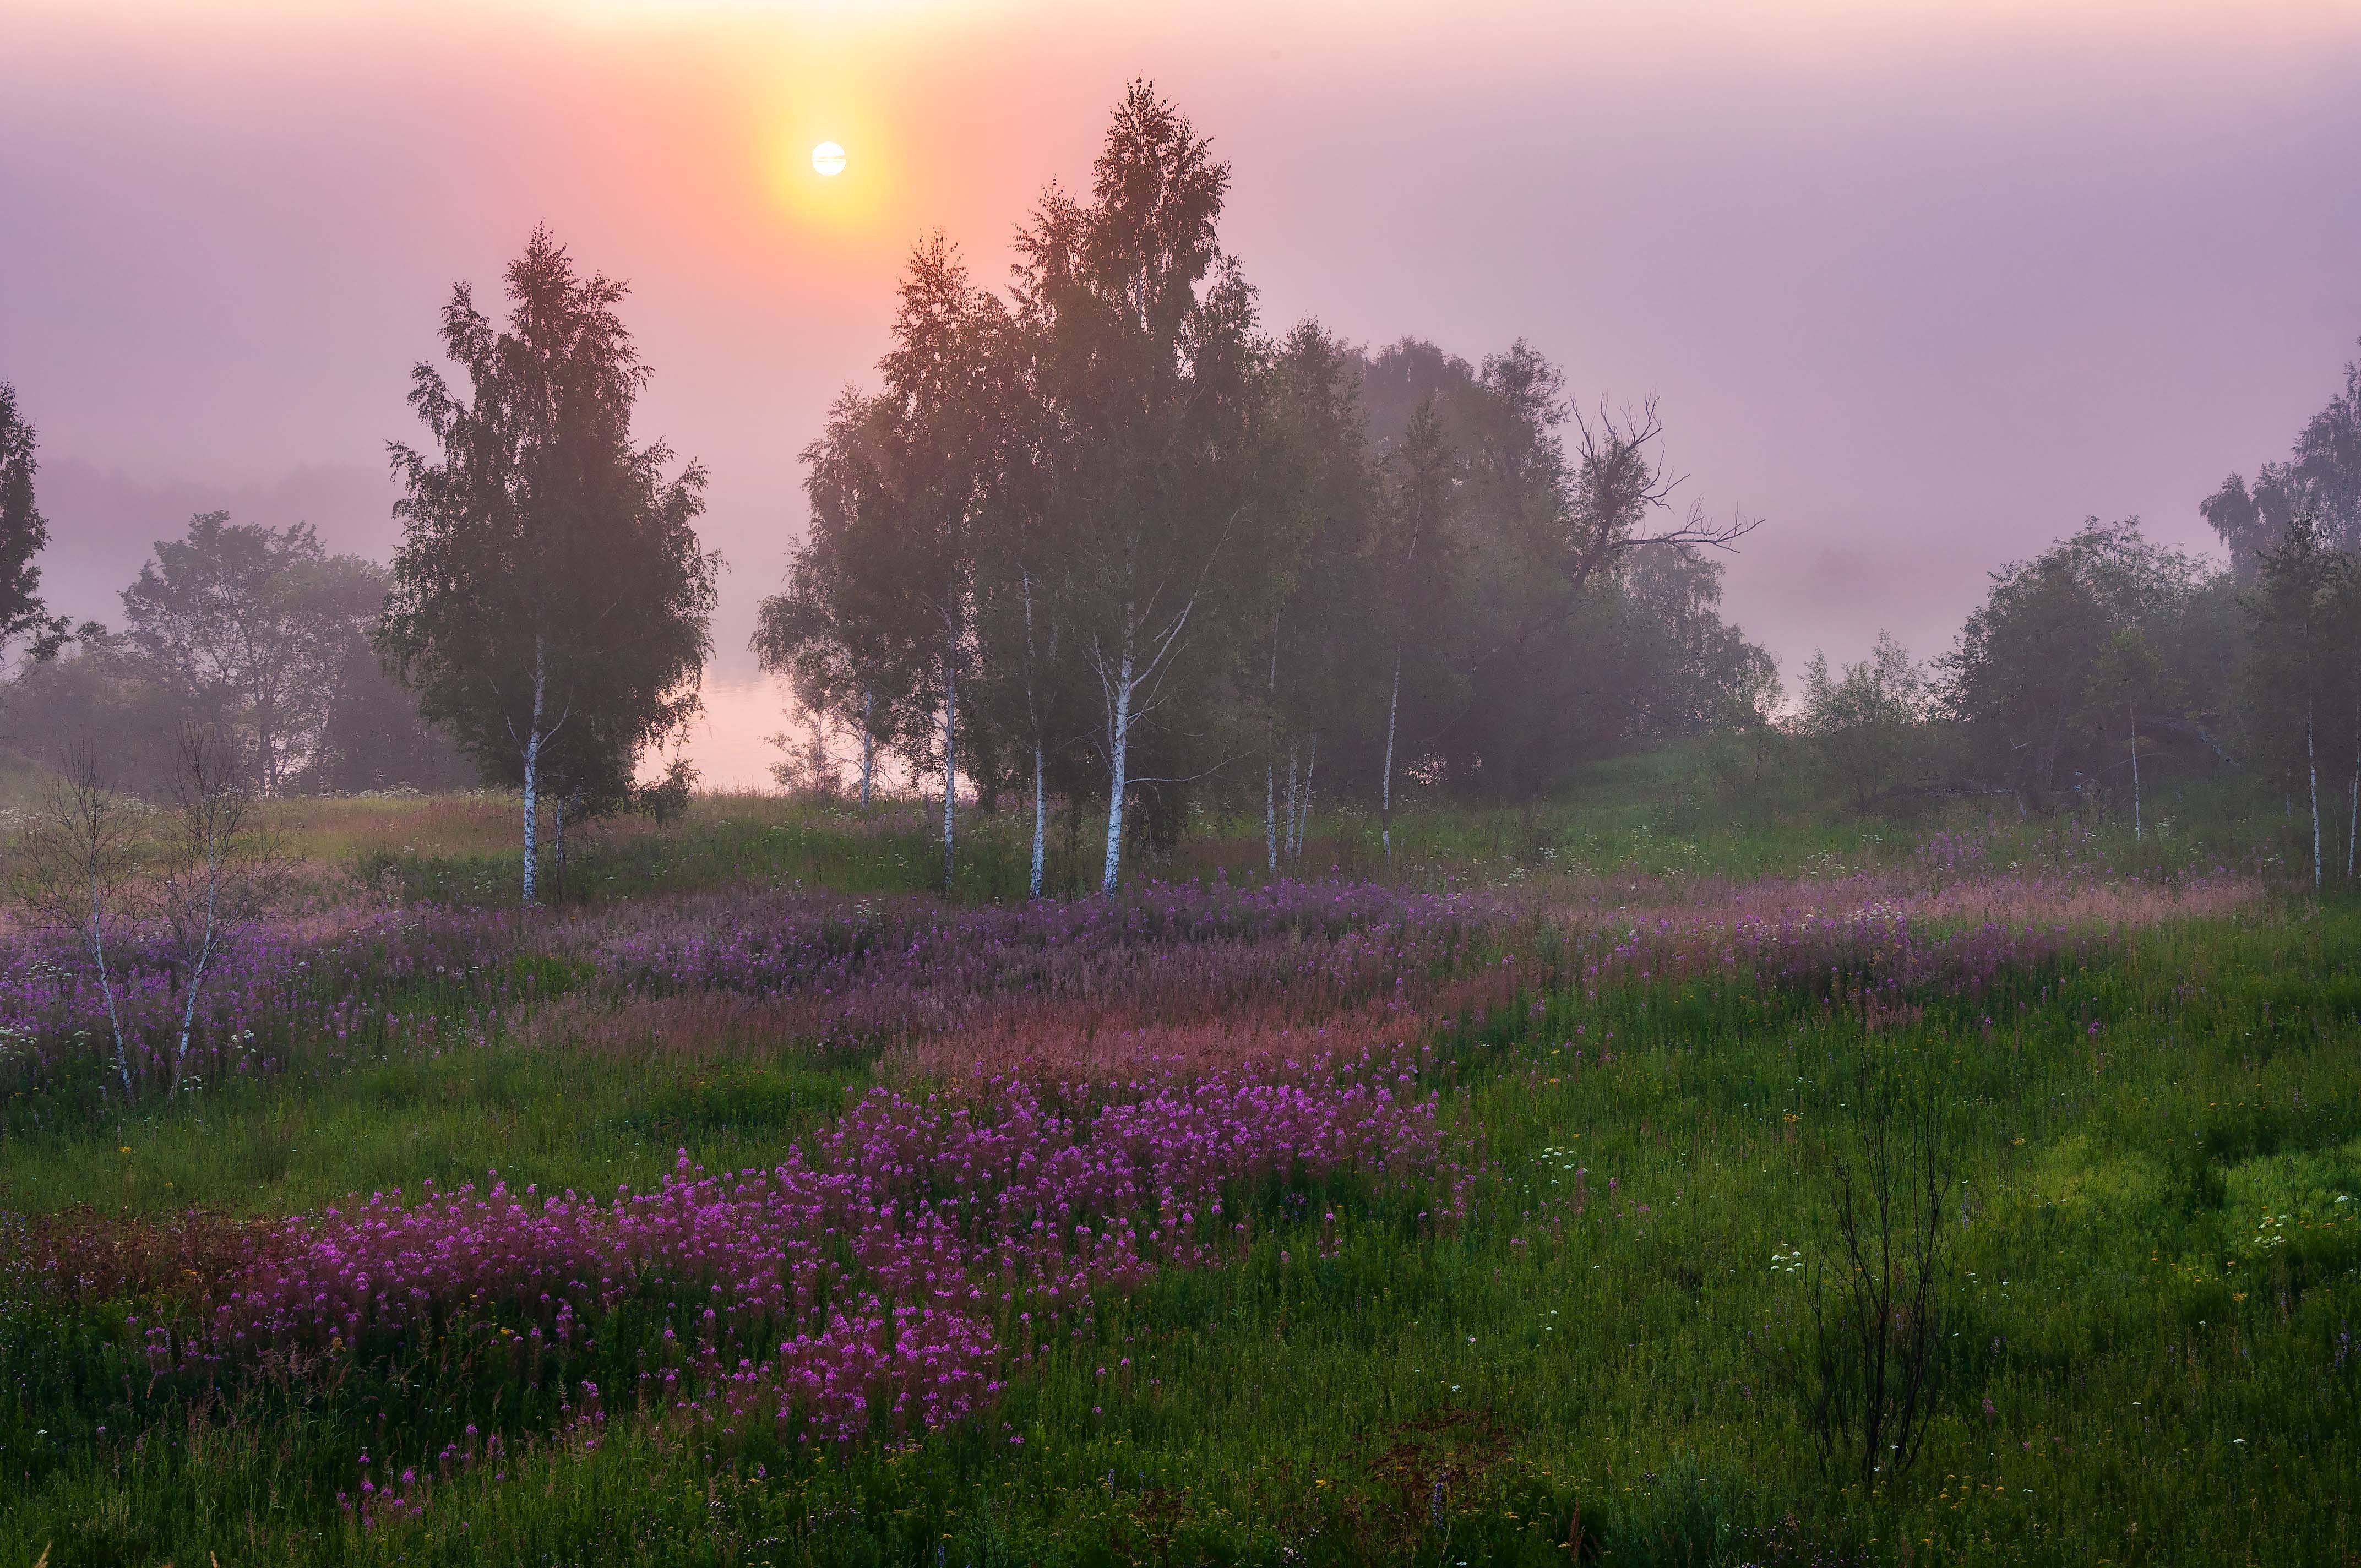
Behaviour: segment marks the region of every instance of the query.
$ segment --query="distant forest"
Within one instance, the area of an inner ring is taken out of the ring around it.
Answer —
[[[945,864],[957,855],[956,800],[1032,817],[1037,877],[1053,811],[1104,823],[1104,886],[1205,814],[1260,818],[1273,869],[1292,863],[1315,802],[1356,801],[1389,824],[1403,791],[1512,802],[1557,788],[1587,760],[1679,736],[1729,737],[1737,795],[1771,774],[1857,812],[1983,796],[2026,814],[2104,807],[2144,826],[2144,790],[2161,773],[2215,773],[2309,814],[2314,874],[2352,873],[2361,805],[2361,367],[2278,463],[2226,480],[2201,509],[2224,546],[2218,561],[2155,544],[2134,520],[2089,522],[2042,554],[2000,568],[1951,649],[1926,661],[1886,639],[1868,660],[1836,667],[1816,655],[1794,687],[1721,612],[1723,554],[1756,534],[1756,519],[1708,514],[1667,464],[1657,407],[1571,400],[1559,367],[1521,340],[1472,363],[1415,338],[1364,348],[1311,321],[1272,331],[1219,227],[1231,174],[1175,107],[1137,83],[1116,110],[1085,193],[1049,188],[1022,225],[1010,287],[980,287],[939,235],[912,253],[876,388],[842,394],[804,455],[811,519],[785,583],[763,604],[754,651],[797,695],[806,728],[779,769],[784,784],[870,801],[887,757],[941,808]],[[641,762],[695,714],[719,560],[697,543],[704,469],[631,433],[648,371],[619,314],[625,286],[582,271],[542,232],[506,274],[504,325],[456,288],[410,389],[424,438],[391,444],[404,543],[390,565],[326,554],[312,532],[197,516],[124,588],[119,623],[66,626],[40,606],[35,435],[11,392],[0,403],[0,621],[17,650],[5,696],[6,744],[40,763],[86,741],[132,789],[159,777],[191,726],[227,736],[258,795],[489,784],[522,792],[528,898],[537,846],[568,821],[678,802],[690,775],[643,785]]]

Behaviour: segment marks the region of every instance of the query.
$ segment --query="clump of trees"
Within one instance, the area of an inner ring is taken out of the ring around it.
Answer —
[[[26,665],[8,692],[7,705],[16,745],[49,766],[84,742],[108,760],[108,778],[119,787],[152,794],[164,788],[176,764],[176,737],[188,729],[215,736],[247,785],[263,795],[456,787],[468,776],[456,754],[381,669],[370,641],[390,580],[385,567],[357,556],[328,554],[308,525],[275,530],[212,512],[192,519],[183,538],[157,542],[154,556],[123,594],[122,625],[83,622],[62,651]]]
[[[123,594],[120,630],[92,620],[71,629],[41,602],[37,558],[49,531],[36,503],[36,438],[10,388],[0,384],[0,652],[14,645],[23,655],[5,698],[7,744],[43,765],[60,766],[69,751],[104,758],[112,785],[151,795],[166,792],[181,763],[179,736],[203,732],[244,788],[264,795],[453,785],[465,778],[453,754],[379,668],[370,640],[390,580],[383,567],[357,556],[330,554],[306,524],[276,531],[209,511],[192,519],[182,538],[163,540]]]
[[[2361,367],[2347,365],[2345,389],[2300,433],[2289,461],[2265,465],[2252,486],[2235,474],[2200,509],[2222,540],[2227,560],[2213,561],[2149,541],[2136,518],[2085,524],[2033,558],[2002,566],[1949,651],[1924,665],[1886,638],[1871,659],[1832,674],[1823,657],[1807,669],[1795,723],[1848,802],[1862,811],[1926,796],[2004,795],[2026,814],[2117,808],[2144,837],[2149,821],[2145,792],[2158,774],[2215,773],[2283,808],[2317,886],[2361,872]]]
[[[881,753],[895,753],[941,792],[946,874],[956,852],[954,799],[964,784],[987,811],[1020,794],[1033,809],[1033,887],[1041,892],[1052,801],[1104,821],[1095,884],[1115,888],[1126,856],[1170,843],[1194,811],[1261,814],[1272,870],[1298,860],[1314,798],[1324,792],[1375,806],[1390,846],[1390,807],[1406,780],[1470,796],[1529,797],[1607,748],[1715,726],[1772,679],[1772,661],[1719,618],[1719,567],[1702,552],[1732,546],[1752,525],[1678,508],[1656,410],[1576,411],[1556,367],[1524,342],[1474,366],[1411,338],[1371,354],[1307,321],[1274,336],[1218,230],[1231,173],[1173,105],[1136,82],[1115,112],[1086,194],[1049,189],[1020,231],[1016,275],[1005,295],[979,287],[939,236],[913,253],[877,391],[848,390],[805,455],[812,523],[753,640],[759,657],[855,745],[864,806]]]

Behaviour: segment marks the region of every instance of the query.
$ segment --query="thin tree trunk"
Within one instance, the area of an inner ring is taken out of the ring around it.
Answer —
[[[552,846],[553,850],[553,879],[557,894],[562,898],[565,893],[566,872],[566,796],[561,793],[553,796],[551,805],[553,822]]]
[[[1385,858],[1389,864],[1391,858],[1390,826],[1390,787],[1394,761],[1401,659],[1399,648],[1394,664],[1389,707],[1381,788],[1381,838]]]
[[[956,701],[955,648],[947,642],[944,659],[944,687],[942,740],[944,751],[943,856],[944,888],[947,894],[951,890],[954,867],[954,841],[956,769],[955,747]]]
[[[1102,895],[1112,898],[1116,892],[1119,879],[1121,842],[1124,825],[1128,734],[1134,683],[1135,658],[1129,612],[1127,609],[1124,646],[1114,687],[1115,708],[1110,734],[1110,804],[1102,883]]]
[[[184,1080],[186,1060],[193,1034],[193,1019],[199,1004],[203,982],[209,965],[211,939],[209,935],[205,945],[208,950],[200,957],[192,970],[184,995],[181,1016],[171,1072],[169,1097],[176,1097]]]
[[[188,978],[176,1050],[172,1065],[169,1095],[176,1098],[184,1080],[186,1060],[192,1043],[194,1016],[199,1005],[202,990],[214,953],[220,870],[210,843],[206,847],[208,876],[204,920],[199,946]]]
[[[1046,795],[1043,749],[1037,737],[1034,748],[1035,815],[1030,872],[1030,895],[1038,901],[1043,894],[1046,834]]]
[[[1029,883],[1031,897],[1038,900],[1043,895],[1046,841],[1046,791],[1044,750],[1041,721],[1037,696],[1037,663],[1035,653],[1035,634],[1029,570],[1020,566],[1020,580],[1027,641],[1026,691],[1028,721],[1033,741],[1035,812]]]
[[[104,931],[103,898],[93,852],[91,883],[91,915],[90,936],[95,965],[115,1045],[118,1073],[125,1091],[126,1106],[136,1102],[136,1092],[128,1066],[126,1043],[106,953]]]
[[[2311,810],[2314,856],[2314,872],[2315,892],[2319,891],[2323,882],[2322,870],[2323,865],[2319,810],[2318,770],[2314,744],[2314,704],[2308,696],[2306,734],[2308,771],[2310,778]]]
[[[1290,750],[1290,782],[1286,803],[1285,855],[1291,869],[1294,864],[1297,851],[1296,839],[1297,806],[1299,795],[1299,743],[1291,739]]]
[[[1312,792],[1312,778],[1316,764],[1318,732],[1314,731],[1311,737],[1304,777],[1304,785],[1294,835],[1295,855],[1299,869],[1308,828]]]
[[[531,728],[524,749],[522,784],[523,859],[522,897],[525,906],[534,905],[537,893],[537,818],[538,760],[544,739],[543,729],[545,697],[545,667],[544,643],[537,639]]]
[[[862,695],[862,717],[860,795],[860,809],[865,818],[871,806],[874,756],[873,708],[874,699],[873,691],[864,685]]]
[[[1275,753],[1267,746],[1266,771],[1266,838],[1268,868],[1269,874],[1276,876],[1278,863],[1278,841],[1275,775]]]
[[[2135,812],[2136,841],[2144,841],[2144,828],[2139,772],[2136,710],[2127,703],[2127,717],[2131,730],[2130,757],[2132,776],[2135,791]]]
[[[1266,836],[1268,873],[1275,877],[1278,869],[1279,854],[1275,784],[1277,630],[1274,626],[1270,660],[1268,684],[1269,710],[1267,716],[1266,739]]]

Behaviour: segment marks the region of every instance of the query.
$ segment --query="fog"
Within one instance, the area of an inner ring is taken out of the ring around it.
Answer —
[[[402,393],[455,280],[489,291],[535,222],[547,222],[585,265],[632,281],[626,314],[655,374],[641,425],[713,470],[706,538],[726,553],[708,718],[694,748],[712,783],[757,780],[777,709],[745,642],[804,521],[797,458],[840,386],[873,378],[908,246],[939,225],[995,281],[1013,231],[1048,181],[1082,182],[1108,110],[1131,76],[1151,76],[1234,165],[1224,230],[1276,330],[1307,313],[1371,346],[1413,333],[1472,359],[1526,337],[1561,365],[1577,399],[1659,397],[1686,493],[1767,520],[1730,566],[1724,609],[1794,675],[1816,648],[1856,659],[1885,628],[1922,654],[1946,647],[1994,569],[2100,516],[2142,515],[2159,541],[2210,544],[2195,506],[2227,473],[2275,456],[2331,392],[2361,330],[2360,12],[2344,4],[2280,6],[2262,21],[2219,7],[1972,5],[1595,6],[1198,8],[1156,15],[1080,6],[642,5],[473,6],[58,5],[5,0],[0,14],[0,368],[40,433],[48,596],[71,615],[107,618],[151,545],[203,509],[276,526],[308,519],[332,548],[385,557],[395,540],[383,443],[415,433]],[[849,171],[823,188],[800,160],[823,137],[848,148]]]

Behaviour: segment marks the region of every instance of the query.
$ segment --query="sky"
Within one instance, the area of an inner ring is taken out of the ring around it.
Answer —
[[[1648,0],[1644,3],[987,4],[978,0],[0,0],[0,371],[39,431],[52,606],[106,620],[151,545],[204,509],[275,525],[309,520],[332,546],[385,557],[396,540],[383,448],[416,430],[402,396],[456,280],[489,292],[538,222],[587,266],[631,282],[626,315],[655,375],[639,424],[712,470],[705,537],[727,556],[698,758],[713,784],[759,782],[782,710],[744,645],[803,524],[798,457],[838,389],[873,378],[908,247],[940,227],[987,280],[1005,277],[1011,233],[1051,180],[1079,187],[1126,82],[1150,78],[1234,165],[1225,230],[1275,330],[1308,314],[1370,345],[1415,334],[1472,359],[1528,337],[1586,403],[1657,396],[1688,495],[1766,520],[1728,567],[1726,609],[1795,678],[1815,650],[1856,659],[1887,629],[1921,654],[1945,649],[1993,570],[2098,516],[2140,515],[2161,539],[2209,544],[2196,505],[2225,475],[2279,456],[2361,349],[2361,0],[2200,5],[2169,0]],[[823,181],[808,156],[825,139],[847,149],[846,171]]]

